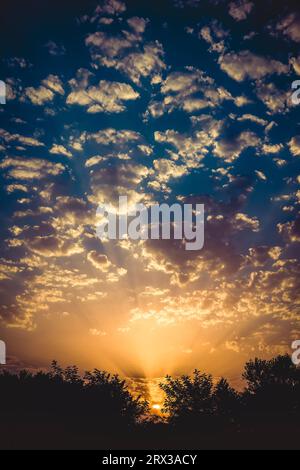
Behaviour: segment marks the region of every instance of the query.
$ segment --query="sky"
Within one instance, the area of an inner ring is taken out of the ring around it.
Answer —
[[[12,1],[2,8],[0,79],[6,83],[6,104],[0,105],[0,173],[1,187],[0,280],[0,338],[6,342],[9,368],[45,368],[54,358],[64,365],[76,363],[84,370],[96,367],[119,373],[154,401],[156,383],[166,374],[190,373],[195,367],[238,382],[245,361],[254,357],[269,357],[291,351],[291,343],[300,336],[299,320],[300,166],[299,105],[292,100],[292,83],[300,78],[300,12],[298,1],[202,0],[120,1],[31,1]],[[96,210],[99,203],[116,203],[118,195],[127,195],[130,203],[191,202],[205,204],[205,243],[202,251],[187,251],[179,240],[118,240],[102,242],[95,234]]]

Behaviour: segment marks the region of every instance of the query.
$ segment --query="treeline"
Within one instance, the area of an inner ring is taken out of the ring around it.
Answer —
[[[81,377],[76,366],[62,368],[53,361],[50,371],[33,374],[25,370],[16,375],[5,371],[0,374],[0,448],[54,448],[135,449],[139,448],[158,449],[178,448],[182,449],[223,448],[300,448],[300,369],[293,365],[289,356],[279,356],[271,360],[252,360],[246,363],[243,375],[245,386],[244,392],[238,392],[230,386],[225,378],[215,382],[211,376],[197,370],[190,376],[168,377],[159,385],[165,394],[164,409],[166,420],[161,422],[149,419],[149,404],[140,397],[133,397],[129,391],[126,382],[119,377],[96,369]]]

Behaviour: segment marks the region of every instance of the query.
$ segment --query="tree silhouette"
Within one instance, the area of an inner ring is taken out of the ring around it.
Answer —
[[[165,421],[151,419],[147,402],[139,397],[132,396],[125,381],[118,376],[96,369],[81,376],[76,366],[62,367],[54,360],[49,372],[37,372],[21,371],[18,375],[3,371],[0,375],[0,448],[96,448],[100,445],[104,448],[152,448],[198,448],[200,443],[205,448],[299,448],[300,414],[300,369],[292,364],[290,357],[286,355],[269,360],[254,359],[247,362],[243,375],[245,390],[237,393],[224,378],[214,381],[211,375],[195,370],[191,376],[167,377],[160,387],[165,395],[164,407]]]
[[[241,395],[237,392],[231,387],[226,379],[221,378],[219,382],[215,386],[213,394],[214,412],[216,416],[220,419],[222,419],[224,423],[228,422],[233,424],[237,421],[237,417],[240,411],[241,403]]]
[[[201,416],[212,414],[212,396],[213,384],[212,377],[206,374],[202,374],[199,370],[195,370],[192,377],[185,375],[174,379],[170,376],[166,376],[165,383],[160,383],[160,388],[164,391],[166,396],[163,409],[167,413],[169,414],[171,420],[175,420],[181,418],[191,416],[199,418]]]
[[[135,425],[148,410],[148,403],[139,397],[134,398],[129,392],[125,381],[120,379],[117,375],[111,375],[96,369],[91,372],[87,372],[81,377],[76,366],[70,366],[63,369],[54,360],[49,373],[41,372],[34,374],[27,371],[22,371],[17,375],[6,372],[0,374],[0,425],[0,441],[8,437],[7,429],[12,425],[14,440],[16,434],[23,428],[30,429],[26,436],[23,435],[22,439],[41,438],[47,431],[51,437],[50,429],[56,428],[56,435],[53,439],[59,439],[60,433],[65,437],[70,435],[71,441],[86,430],[95,435],[99,433],[122,432]]]
[[[257,359],[249,361],[245,366],[243,377],[247,381],[247,386],[244,395],[245,406],[249,412],[261,415],[266,419],[266,414],[273,418],[279,415],[283,418],[291,420],[292,416],[298,419],[300,408],[300,369],[295,366],[288,355],[283,355],[270,360],[263,360]]]

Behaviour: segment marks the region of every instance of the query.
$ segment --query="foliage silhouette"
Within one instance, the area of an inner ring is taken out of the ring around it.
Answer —
[[[164,408],[165,420],[151,419],[147,402],[139,397],[133,397],[127,387],[126,382],[116,375],[95,369],[80,376],[77,366],[62,368],[54,360],[49,372],[32,373],[23,370],[18,375],[3,371],[0,375],[0,448],[34,448],[81,448],[124,449],[151,448],[155,449],[236,448],[299,448],[300,414],[300,369],[293,365],[289,356],[279,356],[271,360],[253,359],[246,363],[243,375],[245,389],[239,392],[232,388],[224,377],[215,383],[212,376],[195,370],[192,376],[183,375],[175,378],[168,376],[160,386],[165,395]]]

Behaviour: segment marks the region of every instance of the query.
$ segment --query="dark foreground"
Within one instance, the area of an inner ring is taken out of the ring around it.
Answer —
[[[0,374],[0,449],[48,449],[143,450],[234,449],[300,449],[300,369],[295,367],[288,356],[280,356],[270,361],[251,361],[245,365],[244,378],[247,384],[243,393],[238,393],[223,379],[216,383],[212,380],[211,376],[195,371],[193,375],[176,378],[167,377],[161,387],[165,394],[165,409],[169,417],[166,422],[156,422],[145,417],[149,411],[147,402],[131,395],[125,382],[118,377],[96,370],[80,377],[76,367],[62,369],[54,362],[49,373],[40,373],[33,375],[25,371],[17,375],[6,373]]]

